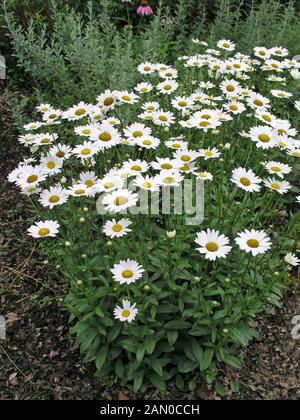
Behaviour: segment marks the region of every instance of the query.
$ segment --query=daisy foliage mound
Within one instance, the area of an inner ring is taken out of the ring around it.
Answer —
[[[33,241],[39,239],[43,253],[56,266],[60,276],[70,281],[70,290],[66,300],[80,348],[86,362],[95,362],[98,374],[110,383],[117,381],[121,384],[132,383],[136,391],[152,386],[164,391],[167,381],[173,380],[178,388],[194,388],[200,378],[218,385],[218,369],[225,364],[236,370],[241,366],[240,348],[255,336],[253,321],[256,315],[274,305],[279,306],[286,278],[299,263],[291,231],[296,222],[299,199],[297,172],[299,168],[300,142],[298,138],[300,64],[288,57],[288,51],[283,47],[266,48],[258,45],[250,56],[235,52],[235,46],[230,40],[220,40],[213,49],[200,40],[193,40],[190,56],[180,57],[173,66],[163,63],[144,62],[137,67],[140,81],[133,89],[121,91],[106,90],[92,103],[81,102],[64,111],[45,103],[36,107],[40,118],[26,125],[19,140],[32,153],[9,176],[31,203],[35,220],[27,230]],[[187,224],[188,213],[175,211],[179,198],[174,194],[188,182],[192,186],[191,201],[202,196],[205,216]],[[169,198],[169,211],[138,212],[141,193],[160,207]]]

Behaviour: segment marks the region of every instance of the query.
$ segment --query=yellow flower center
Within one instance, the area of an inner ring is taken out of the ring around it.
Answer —
[[[147,72],[151,70],[151,67],[149,66],[145,66],[144,69],[144,71],[148,71]]]
[[[134,167],[133,165],[131,169],[134,171],[138,171],[138,172],[142,170],[141,166],[137,165],[134,165]]]
[[[82,155],[89,155],[91,153],[91,149],[87,148],[84,148],[81,152]]]
[[[134,273],[130,270],[126,270],[122,272],[123,279],[124,278],[129,279],[133,277]]]
[[[172,146],[172,148],[177,149],[181,148],[180,147],[180,144],[176,143],[173,143]]]
[[[278,68],[278,64],[277,63],[273,63],[272,62],[271,67],[276,68]]]
[[[230,108],[232,111],[237,111],[238,110],[238,106],[236,105],[231,105]]]
[[[260,134],[258,137],[258,138],[261,142],[266,143],[270,141],[270,139],[269,135],[265,134]]]
[[[161,115],[160,117],[159,115],[159,120],[163,122],[167,122],[168,120],[169,119],[165,116]]]
[[[263,115],[262,117],[265,121],[270,122],[271,122],[271,117],[268,115]]]
[[[103,102],[104,106],[111,106],[114,102],[114,98],[110,97],[107,97]]]
[[[208,120],[212,118],[211,115],[207,114],[203,114],[202,113],[201,118],[204,119]]]
[[[50,114],[49,117],[49,119],[55,119],[57,116],[57,114]]]
[[[121,232],[123,228],[121,224],[117,224],[113,226],[112,229],[115,233],[117,233]]]
[[[127,203],[128,201],[129,200],[125,197],[120,197],[122,196],[118,197],[117,197],[114,202],[115,205],[120,206],[121,206]]]
[[[74,194],[77,195],[81,195],[85,194],[85,190],[81,189],[78,189],[74,191]]]
[[[281,171],[280,167],[277,167],[275,166],[270,169],[274,172],[280,172]]]
[[[187,102],[183,101],[179,101],[178,104],[180,107],[186,107],[187,106]]]
[[[271,186],[273,189],[280,189],[280,184],[276,183],[272,183]]]
[[[122,317],[127,318],[130,316],[130,311],[126,309],[127,310],[123,310],[122,313]]]
[[[225,48],[230,48],[230,44],[228,43],[224,43],[223,46]]]
[[[132,98],[128,95],[123,95],[122,98],[124,101],[130,101],[131,99]]]
[[[253,102],[253,104],[260,107],[261,106],[263,106],[263,101],[259,99],[255,99]]]
[[[144,140],[143,143],[145,146],[149,146],[153,143],[149,140]]]
[[[105,190],[106,189],[110,189],[114,187],[114,183],[110,182],[106,182],[104,185]]]
[[[140,92],[143,93],[147,93],[148,91],[149,90],[145,87],[144,87],[140,89]]]
[[[281,134],[287,134],[286,131],[287,130],[282,129],[278,129],[278,133]]]
[[[175,178],[173,177],[168,177],[164,178],[163,182],[167,184],[173,184],[175,182]]]
[[[171,90],[172,88],[172,86],[170,85],[164,85],[163,89],[167,91]]]
[[[210,242],[206,244],[206,249],[210,252],[214,252],[218,251],[219,247],[217,243],[213,242]]]
[[[55,168],[56,166],[55,162],[51,161],[47,163],[47,164],[48,169],[52,169],[51,170]]]
[[[85,129],[81,132],[85,135],[87,135],[91,133],[91,130],[89,129]]]
[[[52,195],[49,199],[50,204],[51,203],[55,203],[59,202],[60,198],[59,196],[55,195],[53,197]]]
[[[227,91],[229,92],[233,92],[235,89],[235,87],[231,85],[228,85],[226,88]]]
[[[50,109],[46,107],[42,107],[44,108],[41,108],[42,113],[43,112],[46,112]]]
[[[92,180],[86,180],[85,183],[86,186],[90,188],[93,187],[94,183]]]
[[[200,127],[206,127],[210,125],[211,124],[207,121],[201,121],[199,124]]]
[[[266,54],[267,53],[263,50],[260,50],[259,53],[261,56],[265,56]]]
[[[152,185],[150,182],[144,182],[142,185],[144,188],[149,189],[153,186]]]
[[[32,175],[28,177],[27,180],[28,183],[33,183],[37,181],[38,179],[38,177],[36,175]]]
[[[75,111],[75,113],[76,116],[81,116],[85,114],[86,112],[86,110],[82,108],[81,108]]]
[[[146,110],[151,111],[155,110],[155,107],[151,105],[146,108],[148,109]]]
[[[50,142],[49,138],[44,138],[40,140],[40,143],[43,144],[48,144]]]
[[[134,139],[135,138],[140,137],[144,134],[140,131],[134,131],[133,134]]]
[[[236,63],[233,65],[233,67],[238,69],[241,68],[240,64]]]
[[[172,165],[168,163],[165,163],[161,165],[161,168],[167,170],[169,170],[173,168],[173,166]]]
[[[169,78],[173,76],[173,74],[169,72],[167,72],[166,74],[165,72],[165,76]]]
[[[191,157],[187,155],[185,155],[181,157],[181,160],[185,162],[189,162],[191,159]]]
[[[99,140],[106,142],[106,141],[110,141],[112,138],[111,134],[107,132],[104,132],[99,135]]]
[[[245,186],[250,186],[251,184],[250,180],[248,178],[244,177],[240,179],[240,183]]]
[[[57,157],[59,158],[63,158],[65,156],[65,152],[61,151],[58,151],[56,154]]]
[[[247,245],[251,248],[258,248],[259,246],[259,241],[255,239],[251,239],[247,241]]]
[[[292,152],[292,155],[298,157],[300,157],[300,152],[294,152],[296,151]]]
[[[40,237],[41,236],[45,236],[49,234],[50,232],[51,231],[47,228],[41,228],[38,233]]]
[[[214,154],[210,151],[208,151],[203,154],[207,157],[212,157],[213,155]]]

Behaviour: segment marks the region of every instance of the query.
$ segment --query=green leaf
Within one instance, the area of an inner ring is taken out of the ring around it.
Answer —
[[[153,374],[150,374],[150,380],[153,386],[160,391],[163,392],[166,390],[166,385],[163,381],[160,376],[155,373],[151,373]]]
[[[176,377],[175,384],[177,388],[181,391],[183,391],[185,386],[184,381],[181,375],[179,374],[177,374]]]
[[[150,360],[150,365],[155,372],[160,376],[164,375],[163,374],[162,367],[160,361],[156,358],[152,356],[149,360]]]
[[[124,366],[121,360],[119,358],[116,362],[115,369],[116,376],[121,379],[123,379],[124,375]]]
[[[167,338],[170,345],[176,344],[174,343],[177,341],[179,334],[179,332],[177,331],[167,331]]]
[[[141,362],[143,360],[145,353],[145,349],[143,345],[138,345],[137,353],[136,354],[136,358],[138,362]]]
[[[191,339],[191,344],[192,352],[195,358],[199,364],[201,363],[204,356],[203,351],[200,345],[196,339],[192,338]]]
[[[170,321],[163,326],[167,329],[185,329],[190,327],[190,323],[182,320],[173,320],[175,321]]]
[[[154,351],[156,344],[156,340],[154,335],[148,335],[150,336],[146,336],[144,340],[144,346],[147,353],[148,354],[152,354]]]
[[[144,375],[144,371],[145,371],[142,367],[142,369],[137,370],[133,373],[134,387],[134,392],[136,392],[141,388],[143,381]]]
[[[105,345],[103,345],[99,352],[98,356],[96,358],[96,366],[98,370],[101,370],[106,360],[109,347],[109,345],[107,344]]]
[[[223,385],[219,382],[216,382],[215,387],[215,389],[218,395],[222,396],[220,397],[225,397],[226,393],[225,395],[225,389]]]
[[[203,357],[200,363],[200,368],[201,372],[203,372],[209,368],[211,364],[213,357],[214,353],[214,349],[206,349],[203,355]]]

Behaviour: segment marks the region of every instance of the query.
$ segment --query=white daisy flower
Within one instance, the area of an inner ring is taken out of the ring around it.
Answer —
[[[82,101],[78,104],[73,106],[63,113],[62,118],[66,119],[70,121],[74,121],[79,120],[85,117],[89,114],[91,106],[90,104],[86,104],[86,103]]]
[[[183,149],[185,150],[181,150],[175,151],[177,152],[173,154],[174,159],[179,160],[179,161],[181,165],[187,163],[193,162],[195,160],[199,157],[199,152],[193,151],[194,150]]]
[[[50,111],[52,108],[53,107],[49,104],[43,104],[45,103],[41,104],[36,107],[37,111],[42,112],[40,113],[44,113]]]
[[[37,222],[33,225],[27,230],[30,236],[37,238],[54,237],[57,235],[60,226],[58,222],[50,220],[46,220],[46,221],[42,222],[44,221]]]
[[[232,41],[222,39],[224,40],[219,40],[217,43],[217,47],[223,49],[227,51],[234,51],[235,47],[235,45]]]
[[[47,122],[48,123],[52,123],[57,122],[57,121],[62,115],[63,114],[61,110],[58,110],[52,109],[44,113],[43,114],[43,121]]]
[[[274,129],[268,126],[258,126],[256,127],[252,127],[249,132],[249,136],[251,140],[255,142],[257,147],[260,148],[264,149],[268,149],[276,146],[277,142],[277,135]]]
[[[26,165],[22,167],[22,170],[18,177],[16,181],[17,185],[21,187],[22,188],[33,187],[35,186],[46,179],[48,175],[45,170],[45,168],[41,166],[36,166]]]
[[[254,92],[249,95],[251,96],[246,99],[247,104],[253,109],[257,110],[259,109],[263,109],[270,108],[270,100],[260,94]]]
[[[233,79],[229,80],[227,79],[222,82],[221,81],[220,88],[221,90],[225,95],[229,97],[234,95],[238,95],[241,89],[241,87],[239,83],[235,80]]]
[[[149,83],[145,82],[140,82],[134,89],[134,90],[141,94],[143,94],[151,92],[153,90],[153,86]]]
[[[158,102],[147,102],[142,105],[142,109],[146,111],[151,112],[155,111],[159,109],[160,105]]]
[[[253,229],[250,231],[246,230],[237,234],[238,235],[235,241],[240,248],[248,253],[252,253],[253,256],[267,252],[271,247],[271,242],[269,238],[264,231],[258,231]]]
[[[193,173],[197,178],[198,179],[205,181],[207,181],[205,180],[211,181],[213,180],[213,176],[210,172],[202,171],[196,170],[198,171],[194,171]]]
[[[160,93],[165,95],[169,95],[175,91],[178,87],[179,86],[177,82],[174,80],[168,79],[162,82],[157,85],[157,89],[159,92]]]
[[[101,123],[99,126],[94,128],[90,137],[90,138],[98,144],[100,149],[108,149],[120,143],[121,141],[121,137],[119,131],[109,123],[105,122],[106,123]]]
[[[145,136],[135,139],[136,146],[137,145],[146,149],[155,149],[159,146],[160,142],[161,141],[157,138],[152,136]]]
[[[79,177],[80,179],[80,183],[84,184],[85,186],[89,188],[96,187],[97,184],[99,180],[95,173],[96,172],[90,171],[89,172],[85,172],[81,173]]]
[[[120,91],[122,92],[117,92],[117,97],[120,102],[124,104],[133,104],[139,101],[139,96],[133,93],[131,93],[127,91]]]
[[[224,105],[224,108],[228,111],[234,114],[239,114],[245,111],[246,108],[245,107],[243,103],[235,101],[232,101],[227,104]]]
[[[142,189],[143,190],[145,190],[153,192],[159,191],[159,185],[157,177],[152,177],[148,175],[144,176],[139,176],[135,179],[134,184],[136,186]]]
[[[196,243],[201,247],[196,249],[201,253],[205,255],[205,259],[208,259],[212,261],[216,260],[218,258],[224,258],[230,251],[232,247],[228,245],[230,240],[224,235],[213,229],[207,229],[207,231],[203,230],[197,234]]]
[[[130,284],[135,282],[142,277],[142,276],[145,271],[141,265],[137,262],[133,260],[127,259],[127,261],[122,261],[118,264],[115,264],[113,269],[111,269],[113,276],[114,281],[115,281],[121,284]]]
[[[114,218],[112,221],[107,221],[103,228],[103,231],[105,235],[110,237],[111,238],[117,237],[118,238],[122,237],[126,235],[130,232],[133,231],[128,227],[133,223],[128,219],[124,218],[118,221],[117,222]]]
[[[176,69],[168,68],[167,69],[161,70],[159,71],[159,75],[161,78],[168,79],[176,79],[178,76],[178,71]]]
[[[280,98],[289,98],[293,96],[293,94],[289,92],[282,90],[271,90],[271,94],[275,97]]]
[[[31,145],[31,144],[35,143],[35,140],[38,136],[31,134],[27,133],[27,134],[20,136],[18,138],[19,143],[24,145],[27,146]]]
[[[105,177],[97,182],[97,192],[111,192],[115,190],[119,190],[123,188],[124,184],[124,178],[123,180],[120,176],[108,174]]]
[[[147,127],[143,124],[139,123],[134,123],[124,129],[124,135],[128,138],[134,140],[141,137],[151,135],[151,128]]]
[[[74,128],[75,135],[76,134],[80,136],[86,137],[90,137],[94,128],[94,125],[85,125],[83,126],[79,126]]]
[[[254,172],[251,169],[249,170],[240,167],[232,171],[231,181],[244,190],[248,192],[256,192],[260,191],[261,187],[259,184],[262,182],[262,179],[256,176]]]
[[[171,104],[172,102],[172,106],[178,110],[183,111],[190,109],[193,105],[194,103],[192,99],[190,98],[179,96],[175,97],[177,98],[172,99]]]
[[[221,156],[221,153],[217,150],[219,149],[213,148],[208,148],[206,149],[200,149],[199,152],[199,156],[204,158],[206,160],[214,158],[217,158]]]
[[[51,209],[57,205],[61,205],[67,202],[68,198],[68,194],[67,191],[60,186],[53,186],[55,187],[51,187],[47,190],[43,190],[41,194],[40,193],[39,201],[44,207],[48,207]]]
[[[268,49],[267,48],[258,46],[254,48],[254,55],[257,57],[261,58],[265,60],[269,59],[271,55],[271,51]]]
[[[153,120],[154,124],[161,126],[165,126],[167,127],[173,124],[174,124],[175,120],[174,114],[171,112],[160,110],[153,112]]]
[[[82,144],[77,146],[73,149],[72,154],[79,158],[83,160],[92,158],[93,156],[99,152],[99,144],[91,141],[84,141]]]
[[[156,65],[149,62],[144,62],[146,63],[142,63],[138,66],[138,70],[141,74],[145,75],[154,73],[156,70]]]
[[[39,129],[42,125],[42,123],[40,122],[32,122],[23,126],[24,130],[29,131],[33,131]]]
[[[300,264],[300,260],[296,255],[292,253],[288,253],[284,258],[284,261],[288,264],[294,267],[298,266]]]
[[[136,205],[139,199],[138,195],[126,189],[122,189],[124,190],[118,190],[114,191],[111,193],[106,195],[103,199],[103,204],[106,206],[106,210],[110,211],[114,213],[119,213],[127,209]]]
[[[106,90],[104,93],[100,94],[97,98],[97,106],[105,112],[109,110],[114,108],[116,104],[117,98],[116,94],[114,91]]]
[[[129,172],[132,176],[136,176],[148,171],[149,167],[148,163],[145,161],[138,160],[134,160],[130,159],[129,161],[124,163],[122,169],[127,172]]]
[[[169,148],[175,150],[179,150],[186,149],[188,147],[188,143],[179,139],[175,138],[173,138],[166,142],[165,145]]]
[[[265,167],[269,174],[274,175],[274,174],[279,176],[280,178],[284,178],[284,175],[291,173],[292,169],[289,165],[281,163],[282,162],[273,161],[269,161],[271,162],[267,162],[263,163],[264,167]]]
[[[286,194],[291,188],[292,187],[289,182],[285,181],[279,181],[278,179],[274,178],[269,178],[265,180],[264,181],[264,185],[268,188],[276,191],[280,194]]]
[[[157,162],[152,162],[151,165],[154,170],[162,171],[163,170],[178,170],[180,166],[180,164],[176,159],[164,158],[158,158],[157,156],[156,161]]]
[[[126,300],[122,300],[122,307],[118,306],[114,309],[114,317],[122,322],[127,322],[132,323],[135,319],[138,312],[138,309],[136,308],[136,304],[131,305],[130,301]]]
[[[37,135],[34,140],[34,144],[41,146],[48,145],[52,143],[58,139],[58,135],[55,133],[52,134],[48,133],[43,133]]]
[[[60,173],[63,166],[63,159],[60,158],[54,155],[48,155],[46,156],[41,158],[40,164],[43,169],[44,167],[45,172],[51,176]]]
[[[161,171],[159,175],[156,178],[157,182],[162,186],[169,187],[176,187],[180,185],[184,178],[180,173],[179,171],[174,171],[164,170],[166,171]]]
[[[74,197],[82,197],[86,196],[89,197],[93,197],[95,194],[95,190],[92,186],[92,188],[87,187],[85,184],[81,183],[77,183],[70,187],[68,191],[69,195],[73,196]]]
[[[50,155],[55,156],[60,159],[65,160],[71,157],[72,155],[72,148],[69,146],[62,144],[58,144],[50,148],[49,153]]]

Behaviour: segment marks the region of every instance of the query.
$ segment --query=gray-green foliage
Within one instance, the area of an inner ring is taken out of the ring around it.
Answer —
[[[52,1],[52,11],[47,20],[37,19],[30,19],[25,27],[16,22],[12,7],[6,7],[8,0],[3,0],[5,24],[11,40],[18,64],[26,73],[28,82],[35,87],[38,100],[48,100],[52,103],[69,104],[75,100],[93,100],[97,93],[107,88],[120,89],[132,88],[136,82],[134,68],[139,62],[147,60],[171,62],[176,56],[188,53],[190,43],[188,37],[197,37],[210,41],[211,47],[219,38],[228,38],[236,42],[240,51],[249,52],[256,45],[260,44],[268,47],[279,44],[289,48],[293,55],[300,52],[300,34],[299,15],[292,1],[284,4],[276,0],[249,1],[243,0],[219,0],[215,2],[177,0],[171,5],[163,0],[156,2],[155,15],[149,19],[142,19],[138,25],[133,27],[124,24],[124,17],[119,19],[115,16],[116,0],[99,0],[96,8],[95,3],[89,2],[82,13],[69,6],[59,6],[57,1]],[[215,21],[209,24],[207,14],[212,15],[211,2],[215,6]]]

